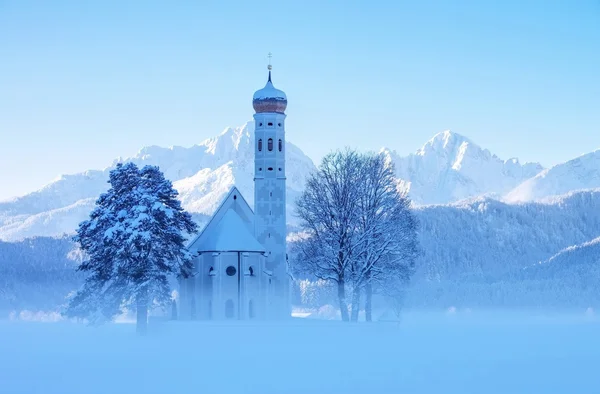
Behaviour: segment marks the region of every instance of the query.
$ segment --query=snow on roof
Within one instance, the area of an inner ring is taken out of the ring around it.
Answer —
[[[259,90],[254,93],[253,98],[255,100],[272,99],[287,100],[286,94],[280,90],[275,88],[271,82],[267,82],[266,86],[262,89]]]
[[[232,209],[228,209],[222,218],[211,231],[204,232],[193,249],[199,252],[216,251],[223,252],[230,251],[253,252],[265,252],[266,250],[249,231],[247,226],[236,212]]]
[[[188,242],[187,247],[189,250],[194,249],[194,246],[199,239],[203,237],[203,234],[209,230],[218,219],[216,219],[221,211],[225,212],[226,210],[231,208],[231,202],[238,201],[238,207],[242,209],[242,211],[247,210],[251,216],[253,213],[252,208],[248,204],[246,200],[236,186],[232,186],[227,194],[223,199],[217,208],[213,213],[210,219],[199,233]],[[239,200],[231,197],[240,196]]]
[[[271,73],[269,70],[269,77],[265,87],[255,92],[253,96],[253,100],[275,99],[282,100],[287,100],[287,96],[282,90],[276,89],[272,83],[271,78]]]

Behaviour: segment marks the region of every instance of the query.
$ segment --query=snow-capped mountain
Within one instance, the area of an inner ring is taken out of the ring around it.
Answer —
[[[80,222],[87,219],[95,204],[96,198],[84,198],[66,206],[30,214],[20,214],[13,216],[3,216],[0,212],[0,240],[10,241],[39,236],[59,236],[65,234],[70,234],[74,232]],[[34,206],[29,206],[34,210]],[[31,203],[30,199],[27,203]]]
[[[419,204],[443,204],[471,197],[483,195],[498,196],[507,192],[525,180],[534,176],[544,169],[539,163],[530,163],[520,164],[518,159],[503,160],[494,155],[488,150],[482,148],[464,136],[450,131],[445,131],[437,134],[415,153],[405,157],[400,157],[393,151],[386,149],[382,150],[395,164],[398,177],[406,181],[412,200]]]
[[[594,151],[548,169],[542,171],[534,177],[523,182],[511,191],[505,196],[505,200],[510,202],[537,200],[551,196],[564,194],[570,191],[576,190],[600,188],[600,149]]]
[[[211,215],[227,191],[233,184],[237,185],[250,204],[253,205],[253,161],[254,123],[250,122],[240,127],[225,129],[222,133],[195,146],[163,148],[156,146],[145,147],[133,158],[119,159],[103,170],[92,170],[77,174],[63,176],[36,192],[0,203],[0,240],[12,241],[38,235],[55,236],[74,232],[78,223],[86,218],[99,194],[106,190],[109,171],[119,162],[132,161],[139,165],[157,165],[174,184],[180,195],[184,208],[193,213],[200,223]],[[459,134],[449,131],[437,134],[413,154],[401,158],[394,150],[385,148],[381,151],[395,164],[397,172],[415,205],[444,204],[485,196],[498,199],[506,195],[509,202],[535,199],[583,188],[600,187],[600,150],[546,170],[538,163],[521,163],[516,159],[503,160]],[[294,201],[303,188],[306,177],[315,167],[312,161],[296,146],[288,142],[286,148],[288,215],[290,223],[294,223]]]
[[[252,206],[253,202],[253,163],[254,125],[252,121],[238,128],[228,128],[218,135],[190,148],[178,147],[164,148],[153,146],[144,148],[133,158],[115,160],[111,166],[101,171],[89,171],[79,174],[63,176],[40,190],[21,197],[0,203],[0,239],[9,241],[37,235],[52,236],[73,233],[79,223],[87,218],[98,196],[108,188],[108,175],[118,162],[130,161],[140,165],[157,165],[178,191],[184,208],[200,217],[212,214],[228,190],[235,184]],[[302,191],[306,176],[315,168],[313,162],[294,145],[286,142],[286,153],[288,214],[293,223],[293,210],[295,197]]]

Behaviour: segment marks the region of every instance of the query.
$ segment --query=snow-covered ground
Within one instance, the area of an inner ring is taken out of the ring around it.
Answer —
[[[388,393],[598,393],[600,386],[600,320],[590,311],[570,314],[523,312],[475,312],[451,310],[447,313],[406,313],[401,323],[345,324],[335,321],[296,319],[288,323],[200,323],[170,322],[153,324],[147,337],[136,337],[133,324],[111,324],[95,328],[67,322],[46,323],[0,320],[0,393],[86,394],[101,393],[212,393]]]

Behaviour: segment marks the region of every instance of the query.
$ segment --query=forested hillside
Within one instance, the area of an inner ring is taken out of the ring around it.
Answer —
[[[67,294],[78,287],[82,278],[75,270],[80,257],[74,245],[69,238],[59,238],[37,237],[14,243],[0,242],[0,316],[14,310],[54,310],[63,303]]]
[[[407,306],[447,307],[451,305],[475,307],[480,306],[584,306],[598,302],[600,296],[593,278],[598,278],[600,254],[597,241],[589,243],[600,235],[600,191],[574,192],[543,203],[506,204],[486,197],[452,205],[425,206],[416,208],[422,252],[407,301]],[[78,287],[82,277],[74,270],[80,258],[70,238],[53,238],[37,237],[14,243],[0,242],[0,310],[3,315],[12,310],[52,310],[64,303],[65,296]],[[207,219],[204,215],[197,215],[194,219],[201,223]]]

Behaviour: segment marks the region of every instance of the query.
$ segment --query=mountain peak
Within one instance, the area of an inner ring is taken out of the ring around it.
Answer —
[[[437,140],[442,140],[446,141],[451,140],[457,140],[466,141],[470,142],[469,138],[461,134],[455,132],[449,129],[448,129],[434,135],[430,140],[430,141]]]
[[[0,239],[19,239],[25,236],[40,234],[48,235],[72,233],[79,223],[87,217],[99,195],[107,190],[109,186],[107,182],[110,170],[119,162],[132,162],[141,167],[148,165],[157,165],[179,192],[179,197],[184,208],[195,215],[211,215],[233,184],[237,185],[251,203],[253,199],[254,149],[254,122],[250,121],[238,127],[227,127],[217,135],[191,147],[173,146],[169,148],[150,146],[142,148],[134,157],[117,159],[103,171],[89,171],[72,175],[65,175],[40,190],[7,202],[0,203]],[[289,198],[286,208],[292,224],[294,200],[303,190],[305,177],[315,169],[312,160],[290,142],[286,141],[286,165],[288,173],[285,191]]]
[[[240,136],[240,135],[252,133],[254,130],[254,122],[253,120],[249,120],[242,125],[238,127],[226,127],[217,137],[225,136],[229,135],[236,136]]]
[[[382,150],[395,164],[397,177],[406,180],[410,187],[410,195],[414,202],[421,204],[442,204],[475,196],[486,195],[502,195],[526,179],[536,175],[543,168],[539,165],[522,165],[516,160],[503,161],[488,150],[481,147],[465,136],[450,130],[446,130],[436,134],[419,149],[415,153],[404,158],[398,156],[394,151]]]
[[[418,156],[424,156],[433,152],[451,154],[457,153],[457,151],[461,150],[465,151],[468,147],[476,148],[476,150],[482,150],[479,146],[475,144],[468,138],[462,135],[449,130],[446,130],[436,134],[421,147],[416,153]]]
[[[580,156],[566,162],[558,164],[548,169],[539,172],[536,176],[526,180],[505,195],[505,199],[511,202],[535,200],[551,196],[561,195],[573,190],[595,189],[600,187],[600,149]]]

